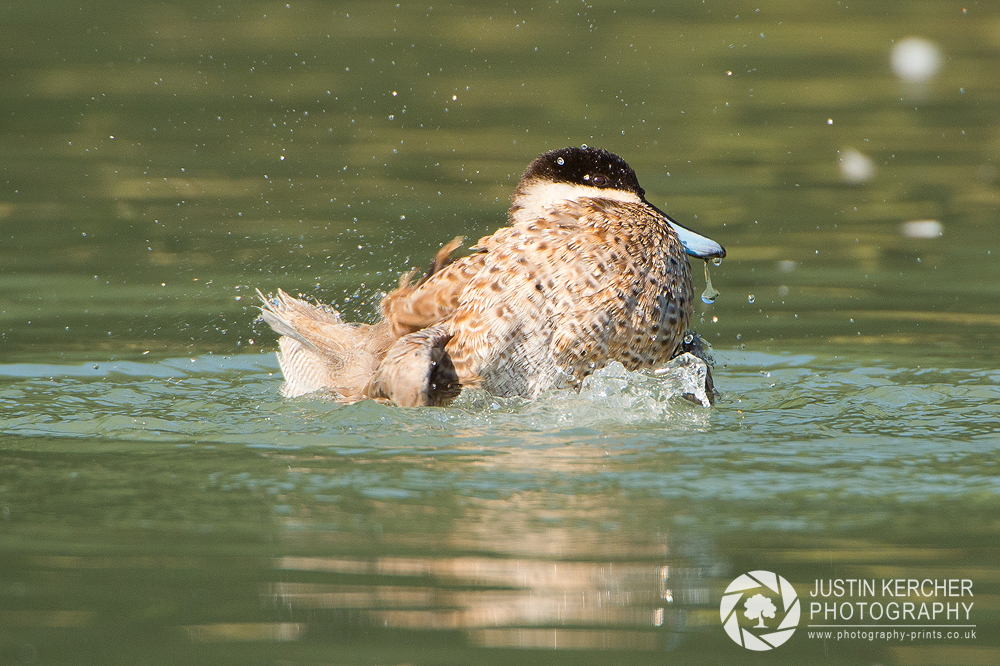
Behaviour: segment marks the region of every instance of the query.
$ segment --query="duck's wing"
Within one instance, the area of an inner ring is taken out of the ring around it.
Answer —
[[[396,341],[390,349],[376,371],[366,392],[371,397],[388,399],[398,405],[406,407],[447,405],[458,396],[462,388],[452,362],[445,350],[445,345],[451,337],[441,326],[423,329],[405,336]]]
[[[563,324],[585,310],[587,317],[600,318],[606,329],[607,315],[595,302],[594,295],[603,288],[593,266],[609,264],[601,240],[579,219],[583,211],[570,201],[547,209],[537,218],[517,223],[480,240],[473,249],[482,252],[482,268],[468,280],[447,323],[452,338],[447,347],[459,377],[479,377],[484,388],[497,395],[533,398],[548,388],[575,384],[577,380],[559,359],[574,340],[587,347],[579,353],[602,365],[603,356],[598,339],[586,340],[591,329],[571,328]],[[604,333],[593,327],[599,339]]]
[[[435,325],[450,315],[457,307],[461,293],[470,280],[483,269],[483,255],[479,253],[454,260],[449,256],[461,245],[463,238],[456,238],[438,252],[427,275],[417,283],[410,283],[412,273],[401,277],[400,286],[382,300],[383,320],[387,321],[395,338]]]

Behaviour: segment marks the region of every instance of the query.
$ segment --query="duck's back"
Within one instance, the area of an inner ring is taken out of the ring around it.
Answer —
[[[691,285],[690,270],[680,242],[669,226],[640,206],[597,199],[586,199],[576,202],[562,202],[547,209],[544,214],[502,229],[472,248],[480,253],[454,263],[426,282],[413,296],[428,297],[444,285],[454,292],[454,273],[469,276],[455,299],[455,309],[439,324],[452,336],[446,348],[462,381],[478,379],[484,389],[498,395],[519,395],[531,398],[552,387],[576,386],[595,369],[615,359],[630,369],[651,367],[668,361],[678,346],[689,321]],[[479,268],[470,274],[470,264]]]

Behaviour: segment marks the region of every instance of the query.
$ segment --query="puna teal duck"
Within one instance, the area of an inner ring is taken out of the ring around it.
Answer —
[[[476,242],[468,256],[452,258],[462,239],[456,239],[441,248],[424,277],[414,282],[412,273],[401,278],[399,287],[383,299],[378,324],[344,323],[335,309],[295,298],[280,290],[274,298],[263,298],[262,317],[280,336],[278,358],[286,383],[282,394],[292,397],[323,389],[345,402],[367,399],[390,401],[403,406],[446,405],[465,387],[480,387],[496,395],[534,398],[550,388],[580,388],[583,379],[609,362],[618,361],[631,370],[660,367],[685,351],[685,335],[691,318],[693,294],[688,255],[705,259],[726,256],[723,246],[684,227],[646,201],[635,174],[622,157],[584,145],[544,153],[527,167],[512,197],[508,226]]]

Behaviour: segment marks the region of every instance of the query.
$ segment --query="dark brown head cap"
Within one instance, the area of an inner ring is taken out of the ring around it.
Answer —
[[[527,168],[521,178],[521,183],[541,180],[582,185],[633,192],[640,197],[644,197],[644,191],[631,167],[619,156],[599,148],[585,146],[579,147],[569,147],[548,152],[535,159]]]

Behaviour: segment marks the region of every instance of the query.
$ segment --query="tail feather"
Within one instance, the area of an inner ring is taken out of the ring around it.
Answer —
[[[364,399],[390,401],[402,406],[445,405],[453,401],[465,386],[477,386],[478,377],[459,377],[445,346],[451,338],[445,327],[435,326],[455,310],[464,284],[482,268],[482,255],[454,259],[452,255],[464,239],[459,237],[444,245],[436,255],[424,277],[414,282],[415,271],[403,276],[397,289],[382,299],[382,320],[374,325],[345,323],[338,312],[331,307],[293,297],[279,289],[274,297],[257,292],[262,302],[260,318],[280,335],[277,357],[286,382],[281,393],[286,397],[295,397],[320,390],[330,390],[341,402],[353,402]]]
[[[329,365],[324,357],[298,340],[288,336],[282,336],[279,340],[279,349],[277,356],[282,372],[286,380],[281,390],[282,397],[293,398],[327,388],[335,384],[337,373]]]
[[[258,292],[262,301],[261,316],[280,336],[278,358],[286,383],[281,392],[287,397],[294,397],[322,389],[334,391],[340,401],[351,402],[371,397],[366,391],[372,377],[393,341],[387,323],[373,325],[344,323],[337,311],[328,306],[308,303],[279,290],[276,297],[269,298]]]
[[[276,296],[268,297],[258,290],[258,297],[262,300],[261,318],[271,326],[274,331],[280,335],[294,338],[307,347],[319,352],[328,347],[333,347],[332,351],[337,351],[338,344],[346,337],[350,336],[348,331],[353,325],[344,323],[336,310],[326,305],[310,303],[304,300],[293,297],[279,288]]]

